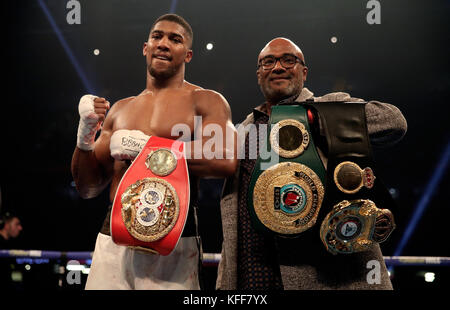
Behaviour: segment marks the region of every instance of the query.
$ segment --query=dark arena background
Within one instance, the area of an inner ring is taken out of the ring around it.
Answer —
[[[303,51],[309,71],[305,86],[319,96],[334,91],[348,92],[354,97],[391,103],[400,109],[408,122],[407,134],[400,143],[386,149],[373,149],[379,176],[388,187],[398,206],[394,213],[397,228],[381,247],[385,257],[403,256],[404,260],[387,260],[394,289],[398,291],[448,289],[450,285],[450,267],[449,222],[450,216],[448,163],[450,156],[449,114],[450,82],[449,66],[450,26],[450,0],[421,1],[415,0],[380,1],[356,0],[241,1],[191,0],[152,1],[144,0],[2,0],[5,34],[3,41],[3,87],[1,121],[2,142],[0,184],[2,213],[9,211],[19,214],[24,229],[14,242],[12,254],[0,256],[0,264],[12,264],[15,289],[19,291],[42,290],[83,290],[89,269],[91,252],[107,211],[108,191],[94,199],[82,200],[76,191],[70,169],[71,158],[75,147],[79,117],[77,108],[80,97],[88,93],[104,97],[111,102],[140,93],[145,87],[146,69],[142,49],[152,23],[160,15],[171,12],[181,15],[190,23],[194,31],[193,60],[186,67],[186,81],[220,92],[230,103],[234,125],[240,123],[250,111],[264,100],[255,79],[257,55],[269,40],[281,36],[293,40]],[[200,184],[200,228],[204,252],[208,254],[220,253],[222,236],[219,202],[223,179],[203,179]],[[214,290],[217,266],[213,259],[204,265],[205,289]],[[74,269],[68,264],[69,260],[78,260],[81,283],[69,283],[67,274]],[[70,256],[70,252],[83,252],[84,256]]]

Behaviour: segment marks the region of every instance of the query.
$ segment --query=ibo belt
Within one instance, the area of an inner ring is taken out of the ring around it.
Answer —
[[[330,102],[322,103],[318,102],[306,105],[318,112],[323,130],[326,136],[328,152],[326,194],[324,203],[327,207],[324,211],[329,212],[325,217],[320,228],[320,237],[327,250],[333,254],[358,252],[369,249],[374,243],[385,241],[395,227],[392,213],[387,208],[393,207],[393,201],[380,179],[376,175],[367,128],[365,113],[365,102]],[[376,206],[383,206],[383,210]],[[330,211],[328,206],[333,206]]]
[[[189,205],[189,180],[186,160],[184,153],[184,146],[182,142],[152,136],[125,173],[117,189],[111,214],[111,235],[114,243],[163,255],[170,254],[180,239],[187,217]]]
[[[307,111],[302,105],[279,105],[272,108],[268,131],[268,138],[264,141],[260,141],[260,149],[266,149],[270,155],[268,159],[263,159],[260,152],[253,171],[249,187],[247,206],[256,228],[263,232],[271,232],[281,236],[294,237],[313,226],[317,219],[324,195],[325,169],[316,151],[309,127],[307,116]]]

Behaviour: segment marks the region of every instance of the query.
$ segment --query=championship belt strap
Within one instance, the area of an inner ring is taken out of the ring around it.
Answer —
[[[117,244],[161,255],[169,255],[176,246],[182,234],[188,213],[190,195],[189,178],[184,146],[183,142],[152,136],[147,143],[126,171],[121,180],[116,192],[111,213],[111,232],[112,240]]]
[[[375,243],[385,241],[395,227],[393,216],[387,208],[392,207],[394,202],[391,196],[378,177],[376,177],[365,113],[365,102],[317,102],[306,106],[316,110],[326,135],[328,148],[327,178],[326,191],[324,206],[333,206],[331,210],[323,207],[320,218],[323,218],[323,212],[330,212],[325,216],[320,229],[320,237],[327,250],[333,254],[358,252],[367,250]]]
[[[260,142],[260,151],[253,170],[249,186],[247,207],[256,229],[264,233],[272,233],[285,237],[295,237],[315,224],[324,197],[325,171],[314,144],[308,122],[307,111],[302,105],[278,105],[272,107],[269,123],[267,139]],[[261,158],[261,150],[266,150],[270,157],[266,159]]]

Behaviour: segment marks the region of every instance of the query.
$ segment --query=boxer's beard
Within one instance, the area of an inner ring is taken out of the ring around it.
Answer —
[[[175,75],[178,70],[180,66],[170,66],[166,69],[161,71],[162,70],[156,70],[150,65],[148,68],[148,70],[151,76],[155,77],[157,79],[161,79],[163,80],[168,79]]]

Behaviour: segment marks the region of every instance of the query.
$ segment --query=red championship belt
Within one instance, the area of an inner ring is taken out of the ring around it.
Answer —
[[[189,209],[190,192],[188,171],[183,142],[152,136],[123,176],[117,190],[114,200],[111,215],[111,233],[112,239],[116,244],[148,251],[162,255],[169,255],[177,245],[183,231]]]

